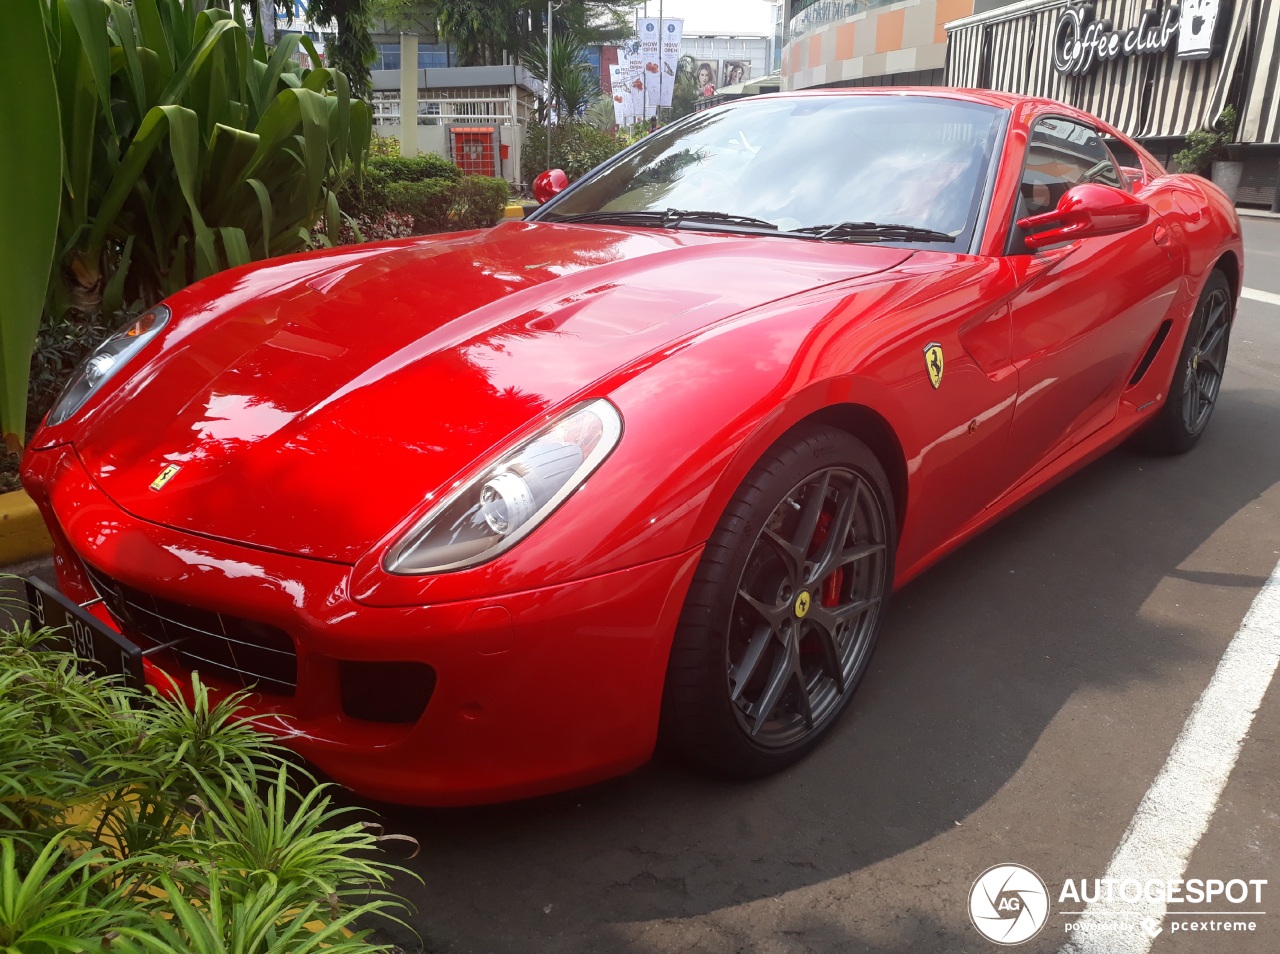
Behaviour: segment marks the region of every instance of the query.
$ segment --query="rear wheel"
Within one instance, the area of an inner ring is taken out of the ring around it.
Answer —
[[[709,541],[688,594],[669,663],[661,723],[663,743],[696,761],[739,774],[764,775],[790,765],[819,743],[848,702],[866,668],[878,636],[892,582],[895,528],[892,500],[883,469],[868,447],[841,430],[805,426],[792,432],[764,456],[737,491]]]
[[[1143,444],[1153,452],[1170,454],[1183,453],[1195,445],[1207,427],[1219,394],[1226,360],[1233,314],[1233,304],[1230,284],[1222,272],[1214,270],[1207,282],[1193,315],[1165,405],[1143,433]]]

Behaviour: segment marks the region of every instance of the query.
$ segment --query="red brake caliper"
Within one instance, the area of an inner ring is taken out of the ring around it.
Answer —
[[[843,581],[843,567],[832,572],[821,584],[821,604],[826,607],[833,607],[838,604]],[[830,531],[833,517],[824,509],[820,514],[810,549],[810,555],[814,554],[823,546]]]

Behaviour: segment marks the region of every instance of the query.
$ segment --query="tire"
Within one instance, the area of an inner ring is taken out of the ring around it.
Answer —
[[[1180,454],[1190,450],[1199,440],[1206,429],[1220,391],[1234,315],[1234,304],[1229,281],[1221,271],[1215,269],[1206,283],[1191,320],[1164,406],[1142,432],[1141,443],[1145,450],[1160,454]]]
[[[767,775],[793,764],[821,742],[851,698],[867,666],[880,631],[892,585],[896,527],[892,494],[883,468],[868,447],[841,429],[803,424],[787,434],[762,457],[733,496],[707,544],[687,595],[669,659],[660,724],[662,746],[702,765],[744,776]]]

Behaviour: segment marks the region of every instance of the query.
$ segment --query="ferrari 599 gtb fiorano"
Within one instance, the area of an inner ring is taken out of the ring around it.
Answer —
[[[1132,434],[1164,453],[1188,450],[1204,432],[1218,396],[1243,265],[1239,221],[1225,196],[1201,177],[1169,174],[1141,147],[1093,117],[1054,102],[980,91],[894,89],[763,95],[698,113],[648,136],[566,189],[563,174],[539,177],[539,210],[491,229],[339,248],[236,268],[189,287],[139,317],[89,357],[31,442],[22,473],[55,538],[59,591],[32,589],[38,615],[72,619],[78,651],[161,686],[195,671],[220,693],[250,688],[249,715],[339,781],[382,800],[445,805],[509,799],[580,785],[641,766],[660,742],[710,766],[750,776],[789,766],[829,734],[865,672],[894,589],[994,521]]]

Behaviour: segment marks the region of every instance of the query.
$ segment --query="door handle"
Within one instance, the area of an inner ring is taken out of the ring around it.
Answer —
[[[1163,246],[1167,244],[1169,240],[1169,236],[1168,229],[1161,224],[1156,224],[1152,235],[1154,243],[1159,246]]]

